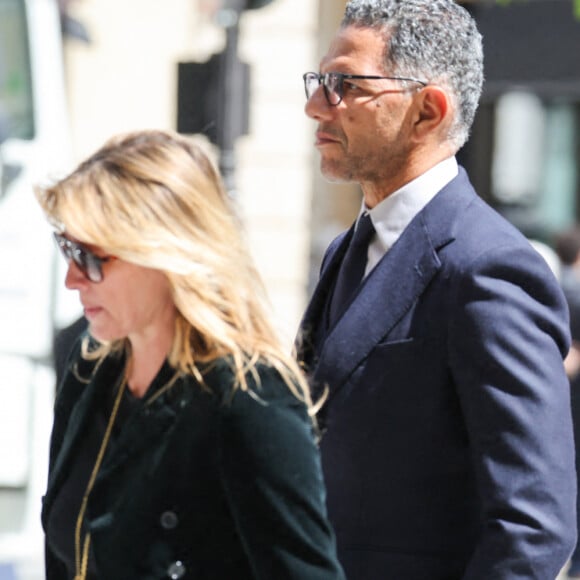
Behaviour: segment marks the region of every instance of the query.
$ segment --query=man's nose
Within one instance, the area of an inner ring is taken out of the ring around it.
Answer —
[[[305,107],[305,112],[307,116],[315,120],[328,119],[333,113],[332,109],[335,108],[330,106],[326,98],[323,86],[320,84],[307,100]]]

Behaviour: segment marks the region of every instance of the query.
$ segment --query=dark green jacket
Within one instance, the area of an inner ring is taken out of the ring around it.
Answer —
[[[170,389],[150,404],[144,403],[127,418],[115,442],[106,455],[89,500],[87,520],[100,580],[143,580],[169,578],[225,580],[344,580],[344,576],[336,558],[334,538],[326,516],[325,495],[318,452],[305,406],[296,399],[273,370],[260,367],[261,387],[251,380],[251,392],[236,391],[232,397],[232,373],[223,361],[207,373],[205,379],[209,389],[203,390],[193,377],[182,378]],[[71,372],[66,376],[57,397],[52,438],[49,481],[42,516],[45,530],[55,496],[65,478],[84,426],[91,420],[99,391],[114,384],[122,371],[122,361],[110,358],[103,363],[87,385]],[[61,562],[46,548],[47,580],[66,580]],[[173,371],[165,364],[145,398],[162,387]]]

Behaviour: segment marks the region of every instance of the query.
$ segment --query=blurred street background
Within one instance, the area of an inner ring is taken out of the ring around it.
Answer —
[[[328,242],[353,221],[361,202],[359,187],[326,183],[319,175],[313,123],[304,116],[303,72],[316,70],[342,15],[344,0],[105,0],[0,0],[0,580],[38,580],[44,577],[39,512],[46,479],[48,443],[55,386],[52,355],[54,335],[81,314],[75,298],[63,289],[64,263],[56,255],[49,228],[34,201],[33,186],[63,175],[115,133],[144,128],[167,128],[194,135],[212,151],[244,219],[248,241],[272,301],[272,314],[289,349]],[[471,139],[459,154],[481,196],[533,240],[557,273],[559,265],[552,251],[554,234],[578,222],[580,209],[580,66],[580,16],[576,0],[523,0],[515,2],[461,1],[474,15],[484,36],[487,83]]]

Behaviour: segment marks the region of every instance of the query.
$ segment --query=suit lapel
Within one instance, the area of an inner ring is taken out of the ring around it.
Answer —
[[[306,368],[311,369],[316,363],[316,356],[327,333],[327,318],[326,314],[332,291],[340,265],[354,231],[354,223],[350,229],[335,239],[327,250],[321,270],[321,275],[300,324],[300,333],[296,340],[297,358]]]
[[[466,204],[473,202],[476,195],[471,187],[464,171],[460,169],[459,176],[438,193],[431,201],[410,223],[397,241],[365,280],[353,303],[326,336],[314,335],[320,340],[314,344],[313,351],[320,353],[317,361],[312,355],[310,367],[306,358],[306,367],[310,369],[316,395],[327,384],[330,398],[346,383],[353,372],[379,342],[386,340],[392,329],[420,296],[441,267],[438,251],[445,245],[453,241],[453,232],[459,215]],[[320,285],[303,320],[315,328],[323,318],[323,302],[334,277],[342,254],[337,251],[332,262],[321,279]],[[344,241],[339,250],[344,248]]]
[[[368,355],[378,342],[385,339],[393,327],[410,308],[440,267],[440,262],[424,229],[420,220],[414,220],[398,241],[384,257],[365,280],[353,303],[330,331],[324,343],[314,375],[315,383],[319,376],[331,387],[331,395],[345,383],[353,371]]]

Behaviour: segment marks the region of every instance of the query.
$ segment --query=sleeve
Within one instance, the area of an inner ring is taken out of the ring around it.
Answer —
[[[58,385],[53,412],[53,425],[50,439],[49,468],[49,475],[52,470],[57,455],[62,444],[71,413],[86,386],[84,382],[79,379],[79,373],[83,376],[89,377],[94,363],[83,360],[81,356],[81,348],[83,336],[79,334],[70,349],[66,362],[66,370]]]
[[[53,351],[54,367],[56,375],[56,385],[58,389],[70,363],[70,357],[79,341],[79,337],[83,335],[87,328],[87,321],[84,317],[80,317],[68,326],[58,331],[54,339],[53,346]]]
[[[566,304],[557,282],[543,262],[530,250],[521,246],[508,251],[497,249],[482,256],[459,276],[450,335],[451,369],[456,383],[466,423],[482,507],[482,528],[479,542],[464,576],[464,580],[526,580],[555,578],[571,553],[576,541],[575,507],[576,483],[569,386],[562,360],[570,346]]]
[[[334,535],[326,516],[324,487],[318,450],[314,442],[312,425],[303,404],[292,396],[280,379],[263,378],[261,387],[252,392],[237,391],[231,403],[222,414],[219,429],[219,458],[224,486],[230,507],[256,580],[345,580],[337,559]]]
[[[56,393],[53,416],[53,422],[49,444],[49,470],[47,476],[49,482],[58,455],[63,442],[68,420],[73,408],[85,385],[79,382],[70,368],[65,376]],[[46,580],[59,580],[67,577],[67,570],[65,565],[52,551],[47,537],[44,537],[44,546],[45,574]],[[70,352],[67,356],[69,361],[80,361],[80,337],[70,348]],[[42,526],[46,530],[48,518],[46,507],[47,495],[42,498],[43,507],[41,514]]]
[[[45,538],[44,545],[45,569],[45,580],[61,580],[67,577],[68,572],[65,565],[54,555],[50,548],[46,539]]]

